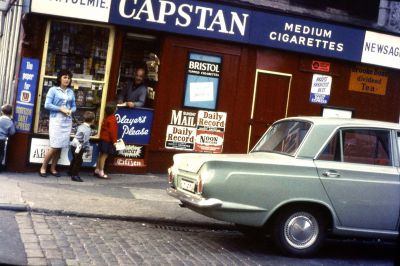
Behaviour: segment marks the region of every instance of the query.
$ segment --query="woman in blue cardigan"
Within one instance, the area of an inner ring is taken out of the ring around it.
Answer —
[[[67,70],[61,70],[57,76],[57,80],[58,86],[51,87],[47,93],[44,108],[50,111],[49,124],[49,132],[50,148],[47,152],[39,172],[39,175],[43,177],[47,177],[47,167],[49,162],[52,162],[50,170],[50,174],[57,177],[60,177],[60,173],[56,169],[57,163],[59,159],[62,148],[68,148],[70,143],[70,137],[72,126],[72,113],[76,111],[76,107],[74,91],[70,88],[72,80],[72,73]]]

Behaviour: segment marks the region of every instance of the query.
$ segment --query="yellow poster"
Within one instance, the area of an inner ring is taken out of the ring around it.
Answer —
[[[349,84],[349,90],[354,91],[375,94],[382,95],[386,94],[387,83],[388,77],[388,73],[385,69],[376,67],[357,65],[351,69],[351,72]]]

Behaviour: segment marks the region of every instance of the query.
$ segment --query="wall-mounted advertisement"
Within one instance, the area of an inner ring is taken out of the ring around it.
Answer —
[[[222,59],[220,56],[209,55],[196,53],[190,53],[189,56],[188,61],[184,102],[184,107],[189,107],[214,110],[216,108],[218,91]]]
[[[47,151],[50,147],[49,143],[49,139],[45,138],[32,138],[31,141],[29,155],[29,163],[35,163],[40,164],[43,162],[45,155]],[[94,143],[90,143],[89,150],[83,153],[83,161],[82,166],[87,167],[95,167],[98,155],[98,151],[97,144]],[[69,166],[72,159],[72,155],[69,148],[62,148],[60,158],[57,165]]]
[[[327,104],[329,101],[330,94],[332,82],[332,78],[333,77],[325,75],[315,74],[313,76],[311,90],[309,101],[312,103],[321,104]]]
[[[122,138],[125,143],[132,144],[140,144],[145,145],[150,143],[152,121],[153,119],[153,110],[148,109],[144,108],[118,108],[115,115],[116,117],[118,128],[118,138]]]
[[[77,0],[67,1],[41,0],[31,0],[31,12],[65,17],[78,18],[93,21],[108,22],[112,0],[80,1]]]
[[[144,167],[146,166],[144,158],[144,154],[145,148],[144,146],[136,145],[126,145],[125,149],[121,151],[119,151],[117,155],[113,157],[113,166],[134,167]]]
[[[197,128],[195,144],[195,152],[201,152],[222,153],[223,147],[225,127],[226,125],[227,114],[223,112],[214,112],[199,110],[198,115],[197,124]]]
[[[349,85],[349,90],[352,91],[367,93],[381,95],[385,95],[386,93],[388,78],[389,75],[386,69],[376,67],[360,65],[355,65],[351,70]]]
[[[197,112],[190,112],[179,110],[179,111],[173,109],[170,123],[167,127],[165,146],[168,149],[184,150],[189,151],[216,153],[222,153],[223,149],[224,135],[227,117],[226,112],[219,112],[200,110]]]
[[[16,103],[14,115],[14,120],[17,132],[30,132],[32,124],[34,101],[36,97],[36,87],[38,75],[39,67],[39,60],[31,58],[22,58],[20,70],[20,75],[18,84],[18,88],[16,98]]]

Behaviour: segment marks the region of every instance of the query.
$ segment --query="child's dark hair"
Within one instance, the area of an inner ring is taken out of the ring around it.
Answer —
[[[91,111],[85,111],[85,113],[83,115],[84,122],[89,123],[93,122],[95,119],[95,113]]]
[[[8,104],[4,104],[1,108],[1,112],[5,115],[9,116],[12,115],[13,108],[12,105]]]
[[[56,82],[57,80],[57,85],[60,86],[61,84],[61,77],[65,75],[69,76],[70,78],[71,79],[69,85],[68,83],[68,87],[70,87],[72,82],[72,79],[73,75],[71,71],[64,69],[63,69],[58,72]]]
[[[109,102],[106,104],[105,111],[105,115],[108,116],[114,114],[116,110],[116,106],[117,107],[115,102],[113,101],[114,102]]]

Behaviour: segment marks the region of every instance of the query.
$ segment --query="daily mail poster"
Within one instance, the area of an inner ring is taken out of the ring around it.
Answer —
[[[179,110],[173,110],[171,116],[171,121],[167,128],[165,146],[168,149],[173,149],[199,152],[218,153],[222,153],[223,149],[224,135],[227,117],[226,112],[217,112],[200,110],[197,112],[190,112]]]

